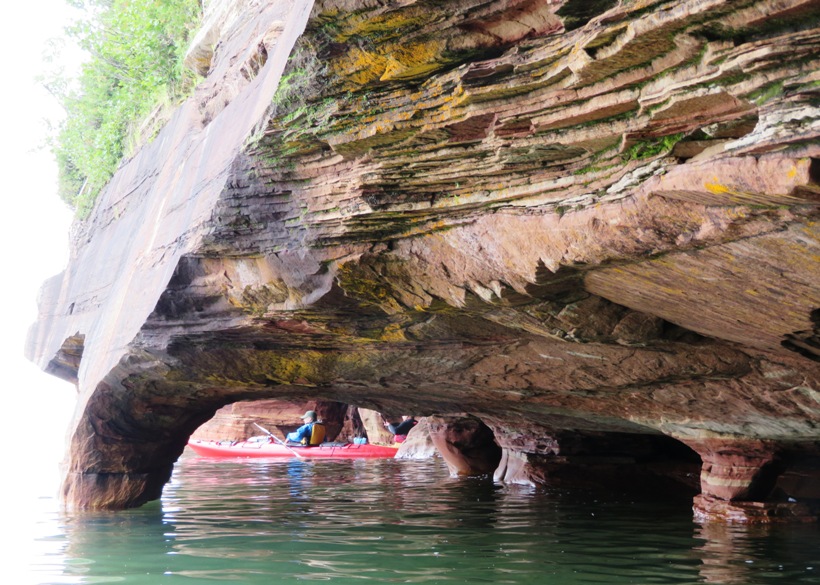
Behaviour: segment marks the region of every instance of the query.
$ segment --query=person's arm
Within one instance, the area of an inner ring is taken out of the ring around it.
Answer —
[[[396,426],[391,425],[391,430],[394,434],[405,435],[414,427],[417,422],[411,418],[405,420]]]
[[[290,433],[286,437],[287,441],[292,442],[300,443],[306,438],[310,438],[312,423],[308,423],[300,427],[296,430]]]

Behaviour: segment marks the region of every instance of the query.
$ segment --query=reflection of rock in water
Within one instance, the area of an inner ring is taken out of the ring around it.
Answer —
[[[817,568],[818,557],[816,547],[806,546],[806,542],[818,542],[820,531],[816,525],[792,525],[788,527],[759,525],[728,524],[720,522],[709,522],[696,527],[694,536],[704,543],[692,550],[701,560],[700,576],[703,582],[724,585],[744,585],[761,582],[776,574],[777,579],[785,583],[801,580],[807,572]]]
[[[121,579],[123,574],[129,573],[129,563],[135,563],[136,558],[142,561],[148,558],[161,559],[175,553],[174,538],[168,538],[167,534],[173,525],[165,522],[165,514],[158,501],[142,508],[138,514],[86,514],[74,515],[62,525],[68,544],[65,550],[66,561],[63,571],[70,582],[92,582],[96,580]]]
[[[747,560],[753,558],[752,546],[746,537],[746,528],[724,524],[711,523],[697,527],[696,536],[704,540],[704,544],[694,551],[700,555],[703,565],[700,573],[704,582],[729,585],[747,585],[753,581],[749,578]]]

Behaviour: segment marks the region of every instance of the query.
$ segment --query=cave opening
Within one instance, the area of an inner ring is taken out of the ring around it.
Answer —
[[[327,428],[326,442],[352,443],[363,438],[371,444],[399,446],[398,458],[413,459],[440,458],[449,470],[451,477],[481,478],[503,484],[527,484],[537,487],[571,490],[616,492],[636,498],[669,499],[692,498],[700,492],[701,457],[681,441],[662,434],[524,428],[525,436],[504,431],[491,417],[465,413],[419,415],[419,423],[403,443],[396,445],[393,435],[385,427],[385,420],[400,418],[398,414],[331,401],[289,402],[278,399],[233,402],[218,410],[212,418],[193,433],[191,440],[242,441],[261,434],[255,422],[281,439],[300,425],[300,414],[314,409]]]

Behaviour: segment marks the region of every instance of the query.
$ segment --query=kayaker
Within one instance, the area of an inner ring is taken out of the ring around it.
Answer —
[[[412,415],[408,416],[406,415],[402,417],[402,421],[398,423],[391,423],[385,420],[384,425],[392,434],[399,436],[406,436],[409,431],[418,423]]]
[[[304,424],[294,431],[286,435],[287,442],[301,443],[306,445],[311,443],[311,440],[313,428],[317,421],[317,417],[316,412],[308,409],[302,417]]]

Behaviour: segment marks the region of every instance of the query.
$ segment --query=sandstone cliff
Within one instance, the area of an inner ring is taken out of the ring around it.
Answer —
[[[29,335],[28,354],[40,367],[78,383],[81,403],[71,437],[64,493],[69,505],[126,508],[157,497],[189,435],[223,405],[245,400],[332,401],[399,413],[432,416],[442,446],[459,417],[486,425],[502,451],[494,475],[504,481],[548,482],[576,464],[586,472],[652,465],[678,457],[702,465],[695,513],[703,517],[766,519],[783,516],[811,517],[820,457],[818,206],[820,199],[820,42],[817,0],[456,0],[235,2],[214,5],[189,61],[208,78],[151,145],[123,164],[86,222],[75,227],[69,269],[44,287],[40,318]]]

